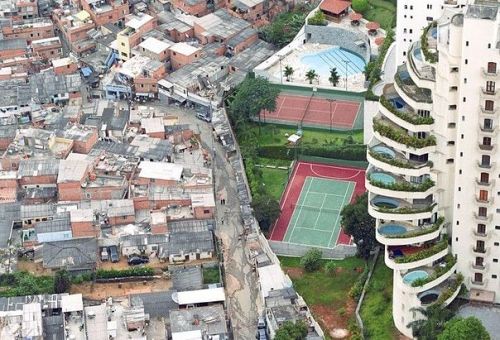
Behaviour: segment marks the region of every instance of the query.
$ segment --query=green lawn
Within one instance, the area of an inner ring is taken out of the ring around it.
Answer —
[[[336,311],[345,306],[348,299],[348,294],[351,287],[359,276],[364,268],[364,261],[356,257],[352,257],[344,260],[335,261],[339,270],[337,273],[332,276],[327,275],[323,270],[311,273],[304,272],[300,277],[291,277],[296,290],[305,300],[307,304],[311,307],[315,305],[325,305],[329,306]],[[280,257],[281,264],[284,269],[291,268],[302,268],[300,264],[300,258]],[[328,262],[326,259],[324,263]],[[362,270],[357,270],[359,268]]]
[[[302,144],[319,144],[323,145],[328,144],[332,144],[341,145],[345,139],[352,135],[354,142],[363,143],[363,130],[355,131],[331,131],[319,129],[313,129],[303,128],[303,135]],[[296,128],[281,125],[267,124],[262,124],[261,132],[258,138],[260,146],[277,145],[285,145],[287,142],[287,138],[286,134],[290,135],[296,132]],[[252,129],[258,130],[258,125],[252,125]]]
[[[389,1],[381,0],[369,0],[370,5],[370,9],[363,13],[363,15],[366,20],[380,22],[381,28],[386,29],[386,30],[395,26],[396,20],[396,8],[393,3]]]
[[[397,331],[394,325],[392,315],[392,291],[393,287],[392,280],[392,270],[385,265],[383,255],[379,257],[369,284],[361,310],[361,315],[365,328],[365,334],[368,339],[398,339]]]
[[[209,267],[211,268],[206,267],[208,268],[203,268],[203,283],[206,284],[211,284],[220,283],[220,279],[219,270],[217,267]]]
[[[262,171],[262,180],[265,185],[267,190],[271,195],[274,198],[279,201],[284,190],[287,180],[288,174],[287,170],[267,168],[260,168]]]

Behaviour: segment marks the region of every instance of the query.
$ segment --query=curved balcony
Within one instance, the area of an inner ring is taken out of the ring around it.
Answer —
[[[494,71],[489,71],[487,68],[483,67],[481,69],[482,72],[481,73],[484,78],[488,80],[500,80],[500,73],[498,69],[497,69]]]
[[[486,117],[491,117],[491,115],[495,115],[497,113],[498,109],[499,108],[487,109],[485,106],[481,105],[480,106],[480,113],[482,114]]]
[[[384,93],[380,98],[379,110],[385,117],[404,129],[414,132],[430,132],[434,121],[433,117],[423,117],[416,113],[411,106],[406,103],[395,91],[393,86],[389,85],[384,88]]]
[[[437,206],[433,201],[429,201],[416,204],[403,200],[384,196],[374,195],[373,196],[368,207],[369,213],[372,217],[387,220],[411,220],[431,218],[433,214],[437,211]]]
[[[376,238],[381,244],[392,246],[403,245],[407,245],[427,242],[438,237],[444,224],[444,218],[440,217],[434,224],[426,224],[421,226],[417,226],[411,223],[403,222],[394,222],[380,223],[376,229]]]
[[[366,174],[365,185],[366,189],[372,193],[379,195],[403,199],[424,199],[435,192],[435,183],[430,179],[424,179],[423,183],[414,184],[407,181],[404,177],[396,175],[376,169],[372,169]]]
[[[486,171],[495,170],[496,166],[496,164],[495,162],[485,163],[478,161],[477,164],[477,169],[481,171]]]
[[[450,304],[458,295],[460,291],[463,281],[463,276],[460,274],[453,274],[437,286],[422,292],[417,295],[422,307],[426,307],[430,306],[434,304],[440,304],[446,306]]]
[[[437,50],[437,33],[438,35],[437,27],[437,23],[432,21],[423,31],[420,40],[420,45],[423,56],[425,61],[429,63],[434,64],[438,61],[439,56]]]
[[[428,89],[418,87],[412,79],[408,71],[406,63],[399,66],[396,73],[394,77],[395,82],[394,86],[397,93],[412,107],[416,110],[420,109],[425,110],[432,111],[432,105],[433,101],[432,96],[432,91]]]
[[[457,266],[457,261],[451,254],[447,254],[444,258],[440,260],[432,266],[428,266],[418,267],[406,272],[402,272],[399,277],[403,284],[402,286],[405,291],[412,293],[419,293],[430,289],[439,285],[449,278],[455,271]]]
[[[376,139],[385,144],[398,150],[418,155],[422,155],[434,152],[436,149],[436,140],[434,136],[430,136],[425,138],[419,138],[410,135],[403,129],[383,119],[375,118],[373,122],[374,135]]]
[[[436,77],[436,73],[435,68],[428,63],[424,59],[423,54],[420,42],[415,42],[411,47],[408,53],[408,64],[411,66],[407,69],[411,77],[414,81],[417,86],[430,89],[433,88]]]
[[[420,247],[412,246],[390,246],[386,247],[385,258],[385,262],[388,267],[395,270],[406,270],[431,264],[432,263],[440,259],[448,254],[448,241],[446,238],[436,243],[424,245]]]
[[[430,173],[432,165],[432,162],[420,162],[409,160],[402,154],[383,144],[379,144],[373,147],[372,147],[367,150],[367,159],[370,164],[378,168],[394,173],[418,177]]]

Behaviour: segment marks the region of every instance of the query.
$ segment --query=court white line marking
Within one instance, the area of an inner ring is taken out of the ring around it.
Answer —
[[[292,229],[289,239],[292,239],[295,231],[295,228],[302,212],[302,206],[301,206],[298,211],[297,216]],[[309,189],[311,181],[310,180],[308,184],[308,188],[306,191],[304,198],[304,200],[307,200],[308,189]],[[299,196],[299,202],[302,194],[302,190],[301,189],[301,193]],[[292,219],[295,212],[295,208],[292,214]],[[304,189],[305,185],[304,185],[302,189]],[[286,238],[286,234],[285,232],[285,236]]]
[[[328,244],[329,246],[331,242],[334,234],[335,234],[335,229],[337,225],[340,216],[340,212],[337,216],[336,220],[334,224],[334,230],[333,228]],[[349,193],[350,187],[350,183],[352,182],[349,182],[348,187],[344,194],[344,197],[342,202],[342,206],[344,206],[345,201],[348,191]]]

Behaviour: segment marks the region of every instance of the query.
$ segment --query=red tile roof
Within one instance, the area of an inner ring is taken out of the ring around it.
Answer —
[[[351,2],[350,1],[338,0],[325,0],[320,4],[320,9],[337,15],[342,13],[343,12],[347,9],[348,9],[351,4]]]

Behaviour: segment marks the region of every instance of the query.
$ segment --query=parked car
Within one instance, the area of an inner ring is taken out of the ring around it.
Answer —
[[[196,115],[197,118],[207,122],[211,122],[211,120],[210,113],[206,112],[197,112]]]
[[[147,263],[149,262],[149,258],[145,257],[137,256],[131,256],[130,258],[129,256],[128,263],[130,265],[138,265],[142,264]]]
[[[258,319],[258,329],[265,329],[266,327],[266,322],[264,317],[260,316]]]
[[[119,258],[118,251],[116,246],[110,246],[109,249],[109,253],[111,261],[112,262],[114,263],[119,262],[120,259]]]

